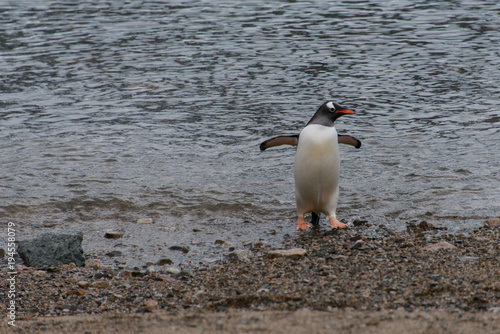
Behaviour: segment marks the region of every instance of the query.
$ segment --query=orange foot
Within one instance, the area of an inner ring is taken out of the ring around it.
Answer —
[[[333,229],[339,228],[343,228],[347,225],[343,223],[342,223],[336,219],[336,218],[332,216],[333,217],[329,217],[329,221]]]
[[[297,230],[306,230],[310,228],[310,227],[305,220],[304,217],[299,217],[298,222]]]

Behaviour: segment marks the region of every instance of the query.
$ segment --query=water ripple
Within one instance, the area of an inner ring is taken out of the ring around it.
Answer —
[[[258,152],[259,142],[273,135],[298,132],[322,101],[332,98],[359,111],[355,116],[339,119],[338,130],[358,137],[365,143],[360,151],[342,147],[342,174],[339,216],[349,221],[361,216],[401,230],[408,220],[436,220],[452,228],[469,228],[500,212],[500,177],[498,172],[500,71],[500,5],[495,1],[437,2],[405,2],[347,1],[331,4],[320,2],[246,2],[235,7],[232,1],[196,4],[188,1],[130,3],[81,1],[77,3],[52,1],[36,4],[25,0],[0,4],[0,69],[2,73],[0,108],[1,218],[22,219],[35,226],[40,217],[63,224],[91,219],[126,219],[143,215],[193,217],[202,222],[230,221],[287,222],[294,219],[293,148]]]

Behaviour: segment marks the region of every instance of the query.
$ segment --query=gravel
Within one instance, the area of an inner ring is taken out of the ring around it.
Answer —
[[[364,233],[367,226],[361,223],[359,226],[340,230],[314,230],[300,233],[283,241],[281,250],[304,249],[306,255],[291,257],[269,257],[276,250],[261,246],[246,251],[244,257],[233,256],[230,260],[206,264],[188,271],[176,267],[153,266],[151,270],[131,270],[105,266],[98,260],[88,259],[85,269],[74,265],[48,266],[35,268],[18,266],[16,303],[18,320],[49,316],[88,314],[99,314],[104,312],[125,313],[146,313],[164,311],[224,311],[240,309],[251,311],[292,311],[305,309],[323,311],[346,310],[367,311],[394,310],[411,312],[422,310],[444,310],[452,312],[500,312],[500,227],[487,225],[467,234],[447,234],[433,226],[423,229],[417,226],[406,231],[370,237]],[[430,251],[425,248],[438,243],[451,245]],[[1,303],[0,308],[5,312],[6,303]]]

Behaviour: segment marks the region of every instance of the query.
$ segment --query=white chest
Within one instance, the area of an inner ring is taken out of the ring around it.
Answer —
[[[338,136],[335,128],[312,124],[305,127],[300,133],[296,156],[296,161],[303,158],[310,159],[315,159],[322,158],[328,160],[329,157],[338,161]]]
[[[305,127],[300,134],[294,164],[294,171],[296,186],[300,187],[305,186],[309,187],[313,186],[329,184],[336,187],[340,172],[340,164],[337,133],[334,127],[328,127],[320,125],[310,125]]]

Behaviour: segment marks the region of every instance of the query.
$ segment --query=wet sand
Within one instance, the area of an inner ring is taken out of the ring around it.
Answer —
[[[70,265],[42,268],[20,268],[17,278],[17,315],[15,333],[54,332],[126,333],[147,332],[151,333],[162,332],[191,333],[204,332],[298,332],[302,330],[325,332],[333,330],[340,332],[401,333],[458,332],[469,333],[495,333],[500,331],[500,227],[486,225],[467,234],[447,234],[434,226],[425,223],[409,227],[407,231],[398,233],[388,232],[385,236],[369,237],[363,234],[366,224],[360,221],[355,227],[338,231],[316,230],[301,233],[283,242],[281,249],[299,248],[307,251],[290,257],[271,256],[273,251],[258,243],[247,249],[237,249],[226,261],[209,264],[187,271],[170,268],[159,271],[120,270],[88,258],[85,269]],[[0,326],[0,332],[11,331],[5,319]],[[4,315],[6,305],[1,305]]]
[[[45,318],[34,321],[23,321],[16,333],[95,333],[180,333],[284,333],[291,334],[314,333],[385,333],[389,334],[412,333],[461,333],[465,334],[490,333],[498,333],[500,326],[500,314],[482,313],[461,314],[442,311],[420,311],[408,312],[401,310],[369,311],[339,310],[332,312],[313,311],[307,310],[295,311],[251,311],[231,310],[223,313],[205,312],[183,312],[176,314],[162,312],[150,314],[113,314],[59,317],[55,318]],[[5,330],[5,327],[0,327],[0,331]]]

